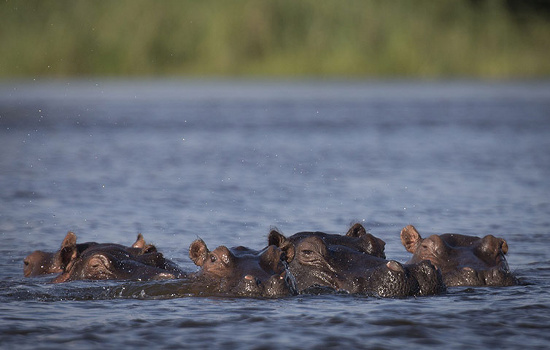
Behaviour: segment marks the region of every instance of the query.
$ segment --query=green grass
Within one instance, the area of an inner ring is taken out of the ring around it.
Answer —
[[[251,76],[442,77],[523,78],[550,76],[550,23],[545,17],[530,13],[526,16],[514,16],[504,6],[504,1],[488,0],[392,0],[298,0],[162,1],[128,0],[124,1],[40,0],[15,1],[5,0],[0,3],[0,77],[85,76]]]

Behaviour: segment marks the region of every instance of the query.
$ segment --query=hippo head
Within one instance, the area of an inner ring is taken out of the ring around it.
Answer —
[[[503,286],[516,285],[518,281],[510,271],[505,256],[508,250],[507,242],[503,239],[488,235],[482,238],[458,234],[450,234],[432,235],[423,239],[413,225],[409,225],[401,230],[401,240],[406,249],[413,254],[409,262],[414,263],[427,260],[440,269],[446,286]]]
[[[274,246],[269,246],[261,251],[257,251],[243,247],[228,248],[224,246],[220,246],[210,252],[203,240],[197,239],[190,245],[189,254],[192,261],[201,268],[197,275],[199,279],[209,285],[211,292],[251,296],[264,296],[268,297],[283,296],[295,294],[293,281],[286,268],[286,257],[282,250]]]
[[[48,274],[58,273],[62,272],[64,268],[62,259],[63,251],[69,242],[76,242],[76,236],[73,232],[69,231],[64,239],[60,249],[56,252],[46,252],[38,250],[31,253],[24,260],[24,277],[33,277]],[[132,246],[124,248],[132,255],[139,255],[151,253],[157,251],[155,246],[151,244],[147,244],[144,239],[142,234],[140,233]],[[96,242],[76,243],[76,250],[77,254],[80,254],[90,247],[98,245]]]
[[[323,287],[339,290],[343,290],[344,275],[361,268],[367,268],[385,263],[384,260],[364,253],[346,246],[334,244],[328,245],[327,240],[334,242],[335,240],[320,232],[300,232],[288,238],[274,229],[268,235],[268,244],[277,246],[286,252],[290,269],[295,279],[299,291],[303,292],[312,288]],[[358,262],[363,256],[365,257],[364,261]]]
[[[312,236],[316,236],[322,239],[329,245],[342,245],[373,256],[381,258],[385,258],[385,242],[369,233],[367,233],[364,227],[360,224],[356,222],[348,231],[345,235],[335,234],[330,234],[322,232],[310,232],[306,231],[297,233],[285,239],[295,244],[306,237]],[[278,241],[274,234],[274,242]],[[273,229],[272,232],[278,232],[277,229]]]
[[[28,255],[24,260],[24,273],[25,277],[33,277],[46,274],[59,273],[63,271],[64,266],[61,257],[63,248],[65,243],[72,241],[76,242],[76,236],[73,232],[69,231],[64,239],[60,249],[56,252],[45,252],[37,250]],[[80,253],[91,246],[96,244],[94,241],[81,244],[76,244],[77,249]]]
[[[24,260],[24,277],[33,277],[42,275],[62,272],[61,266],[59,266],[55,253],[47,252],[37,250],[26,256]]]
[[[275,230],[271,230],[268,239],[269,243],[277,245],[282,249],[291,251],[289,268],[295,278],[298,289],[301,293],[306,293],[312,290],[318,290],[319,287],[352,293],[369,294],[385,297],[391,297],[415,295],[427,295],[440,293],[444,288],[440,275],[432,265],[424,267],[410,266],[404,266],[395,261],[383,259],[344,245],[330,244],[321,236],[314,234],[307,236],[303,236],[298,240],[287,238]],[[424,271],[430,276],[423,276]]]
[[[52,281],[55,283],[77,280],[103,280],[110,279],[143,280],[168,279],[175,278],[174,274],[154,265],[161,264],[156,260],[163,257],[156,252],[139,254],[146,247],[126,247],[116,244],[95,244],[87,248],[81,252],[76,243],[76,235],[72,234],[68,234],[64,240],[58,254],[59,260],[63,270],[62,274]]]

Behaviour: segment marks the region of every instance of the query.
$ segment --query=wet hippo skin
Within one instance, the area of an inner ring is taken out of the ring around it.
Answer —
[[[60,257],[62,247],[57,252],[48,252],[37,250],[28,255],[24,260],[24,277],[33,277],[48,274],[59,273],[63,271],[63,267]],[[137,240],[129,247],[123,247],[130,253],[136,255],[156,251],[155,246],[146,243],[142,234],[138,234]],[[76,243],[77,252],[80,254],[90,247],[100,244],[95,242]],[[73,240],[76,240],[76,236],[73,232],[69,231],[63,241],[73,239],[70,237],[75,236]]]
[[[196,283],[203,286],[204,292],[217,294],[272,297],[292,295],[296,293],[293,281],[286,268],[286,257],[282,250],[274,246],[269,246],[259,251],[240,246],[231,248],[220,246],[210,252],[203,240],[197,239],[190,245],[189,254],[191,259],[200,269],[195,275]]]
[[[313,232],[309,235],[302,233],[287,238],[276,230],[271,230],[268,239],[269,244],[277,245],[287,252],[289,263],[289,268],[296,281],[298,292],[305,293],[322,288],[356,294],[366,294],[384,297],[395,297],[438,294],[445,291],[445,286],[442,281],[441,275],[430,262],[424,261],[417,264],[403,265],[396,261],[368,254],[353,245],[332,244],[339,241],[330,236]]]
[[[304,238],[310,236],[316,236],[322,238],[324,242],[330,245],[339,245],[348,247],[375,257],[386,258],[384,250],[386,243],[380,239],[367,232],[363,226],[359,223],[355,223],[350,228],[345,235],[335,234],[330,234],[318,231],[314,232],[305,231],[296,233],[287,238],[290,242],[295,243]],[[274,231],[278,231],[275,228]]]
[[[89,244],[85,247],[76,243],[77,236],[70,231],[63,241],[60,250],[55,253],[55,264],[61,268],[62,273],[52,281],[56,283],[78,280],[102,280],[107,279],[138,280],[170,279],[180,277],[183,273],[175,264],[164,258],[162,254],[158,252],[154,246],[146,244],[142,236],[138,234],[138,240],[131,247],[110,243],[95,243]]]
[[[480,237],[449,233],[438,235],[432,235],[426,238],[422,238],[414,226],[409,225],[401,230],[401,240],[406,249],[413,254],[408,263],[416,263],[423,260],[428,260],[441,270],[445,284],[449,286],[509,286],[518,284],[518,280],[510,271],[505,255],[508,251],[508,245],[506,240],[490,235]]]

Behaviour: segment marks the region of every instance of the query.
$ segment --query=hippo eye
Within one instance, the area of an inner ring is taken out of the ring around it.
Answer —
[[[213,264],[217,259],[218,258],[214,255],[212,255],[211,254],[210,259]]]
[[[26,266],[30,265],[29,264],[29,261],[26,261],[25,259],[24,264]]]
[[[309,250],[302,250],[302,254],[306,255],[307,256],[311,255],[312,253],[313,255],[313,251]]]

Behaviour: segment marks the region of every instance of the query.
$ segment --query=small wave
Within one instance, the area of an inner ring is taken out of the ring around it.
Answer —
[[[26,301],[30,300],[37,301],[93,300],[109,298],[108,292],[112,286],[112,282],[107,283],[103,282],[82,283],[52,284],[48,283],[44,284],[30,282],[22,283],[15,281],[9,281],[2,284],[0,288],[0,300],[9,301]]]

